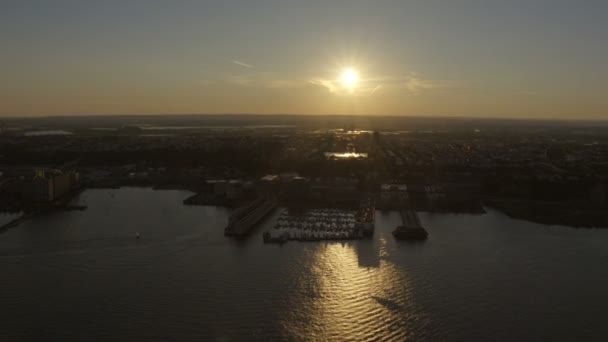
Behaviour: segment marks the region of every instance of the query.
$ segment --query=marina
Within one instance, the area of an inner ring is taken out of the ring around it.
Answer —
[[[334,240],[345,240],[360,239],[372,236],[374,231],[375,208],[372,201],[368,200],[362,202],[357,210],[329,208],[303,209],[284,209],[280,214],[273,229],[262,234],[264,243],[284,243],[288,241],[311,241]]]

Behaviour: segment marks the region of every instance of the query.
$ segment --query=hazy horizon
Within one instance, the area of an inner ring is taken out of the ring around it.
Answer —
[[[331,117],[336,118],[359,117],[364,118],[368,117],[383,118],[423,119],[436,120],[481,120],[514,121],[579,122],[608,122],[608,118],[601,117],[595,118],[560,117],[556,118],[547,117],[487,116],[441,115],[402,115],[396,114],[392,115],[380,114],[312,114],[290,113],[184,113],[143,114],[119,114],[73,113],[75,114],[52,114],[14,115],[0,116],[0,120],[41,119],[46,119],[59,118],[63,119],[78,118],[133,118],[138,117],[165,118],[226,117]]]
[[[0,71],[4,75],[0,87],[5,98],[0,104],[0,117],[18,117],[88,115],[360,115],[432,117],[564,119],[607,120],[608,101],[602,92],[608,71],[603,62],[608,59],[608,23],[602,15],[608,11],[608,2],[588,1],[583,4],[572,1],[450,1],[328,1],[186,1],[172,2],[131,0],[102,2],[60,0],[51,2],[35,1],[9,1],[0,12],[0,38],[3,42]]]

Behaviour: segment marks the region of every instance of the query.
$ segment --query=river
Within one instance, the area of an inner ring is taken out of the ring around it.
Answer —
[[[606,314],[608,307],[608,230],[579,230],[566,227],[542,225],[516,220],[490,209],[485,215],[421,214],[421,221],[431,236],[425,243],[396,242],[390,233],[399,222],[398,212],[377,213],[374,240],[339,242],[290,242],[282,246],[262,244],[261,232],[271,227],[279,209],[245,241],[235,241],[222,236],[229,212],[224,208],[181,205],[191,192],[135,188],[124,188],[116,190],[86,190],[75,202],[89,206],[85,211],[63,212],[30,219],[0,235],[0,304],[0,329],[3,341],[39,340],[212,341],[289,340],[434,341],[445,340],[548,341],[607,340]]]

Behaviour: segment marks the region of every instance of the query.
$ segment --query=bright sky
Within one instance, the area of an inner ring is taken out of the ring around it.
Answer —
[[[176,1],[160,0],[3,0],[0,6],[0,116],[95,114],[140,114],[203,113],[418,115],[608,119],[608,98],[606,94],[608,75],[608,1],[602,0],[468,0],[386,0],[306,0]]]

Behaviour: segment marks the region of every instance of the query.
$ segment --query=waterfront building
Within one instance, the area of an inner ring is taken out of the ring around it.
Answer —
[[[406,184],[382,184],[380,188],[381,188],[380,195],[379,207],[388,209],[395,208],[400,208],[408,204],[409,202],[408,188]]]
[[[24,180],[22,190],[22,196],[27,200],[35,202],[51,202],[67,194],[76,186],[79,181],[79,174],[73,171],[65,172],[58,170],[36,170],[32,178]]]

